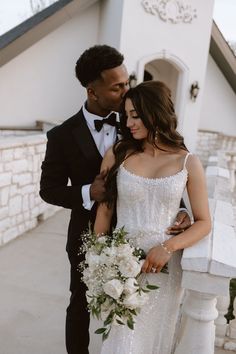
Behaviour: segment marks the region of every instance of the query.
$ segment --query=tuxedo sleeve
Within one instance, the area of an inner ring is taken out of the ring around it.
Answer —
[[[62,147],[62,145],[57,136],[55,136],[49,132],[47,135],[48,139],[46,151],[45,158],[42,164],[42,171],[40,183],[40,195],[43,200],[48,203],[70,209],[77,208],[83,208],[82,204],[83,202],[81,192],[82,185],[74,185],[72,186],[68,185],[69,179],[69,167],[66,160]]]

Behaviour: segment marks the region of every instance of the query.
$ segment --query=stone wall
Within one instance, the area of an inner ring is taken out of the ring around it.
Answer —
[[[198,135],[196,147],[196,153],[201,159],[202,163],[206,166],[208,162],[208,158],[213,154],[216,154],[218,150],[229,151],[235,151],[236,153],[236,137],[234,136],[229,136],[222,134],[218,132],[214,132],[203,130],[199,130]]]
[[[40,221],[55,213],[59,208],[48,204],[42,201],[39,195],[39,183],[41,171],[41,163],[44,157],[46,144],[46,137],[43,133],[36,135],[30,135],[18,137],[5,138],[0,140],[0,245],[4,244],[36,226]]]

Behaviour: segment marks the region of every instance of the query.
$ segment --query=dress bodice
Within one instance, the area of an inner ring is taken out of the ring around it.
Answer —
[[[188,155],[187,154],[184,163],[183,169],[173,175],[160,178],[149,178],[138,176],[131,172],[123,165],[120,166],[117,177],[117,188],[118,192],[117,209],[117,228],[124,226],[128,233],[128,238],[134,239],[136,245],[147,251],[156,244],[164,241],[170,237],[165,232],[166,228],[170,226],[174,221],[179,209],[181,199],[187,180],[187,170],[185,166],[186,160]]]

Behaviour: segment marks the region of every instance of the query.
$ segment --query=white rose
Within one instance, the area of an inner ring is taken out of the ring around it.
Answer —
[[[97,242],[100,243],[105,244],[106,242],[106,237],[104,236],[100,236],[102,237],[98,237]]]
[[[107,272],[104,272],[104,276],[105,280],[108,280],[116,278],[118,275],[118,271],[113,267],[114,268],[109,268],[105,271]]]
[[[132,309],[141,308],[148,300],[148,294],[142,292],[140,295],[137,291],[136,293],[131,294],[126,296],[123,302],[123,303],[127,308]]]
[[[131,278],[135,277],[139,274],[141,270],[141,266],[139,262],[134,258],[128,258],[130,259],[121,260],[119,265],[119,269],[123,276],[128,277],[126,278]]]
[[[103,285],[103,289],[105,293],[115,299],[118,299],[122,293],[123,291],[123,284],[117,279],[113,279],[107,282]]]
[[[106,256],[107,257],[106,259],[106,263],[108,266],[113,264],[117,264],[117,257],[116,248],[114,247],[106,247],[108,248],[104,248],[103,252]]]
[[[135,278],[129,278],[125,281],[124,288],[124,293],[128,295],[128,294],[132,294],[136,292],[138,289],[137,282]]]
[[[123,244],[117,247],[117,257],[122,258],[132,257],[134,249],[128,244]]]
[[[90,266],[94,266],[94,267],[100,264],[100,256],[92,252],[87,252],[85,256],[86,263]]]

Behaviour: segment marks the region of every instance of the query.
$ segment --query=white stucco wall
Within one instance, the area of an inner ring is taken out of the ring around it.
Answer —
[[[219,132],[227,135],[236,136],[236,95],[228,83],[212,57],[209,54],[208,60],[205,84],[203,95],[203,102],[201,111],[200,116],[200,122],[199,129],[202,129]]]
[[[30,126],[34,125],[36,120],[63,121],[71,115],[78,111],[85,97],[85,92],[75,77],[74,71],[75,63],[82,52],[87,48],[97,42],[99,19],[99,3],[96,3],[77,15],[18,56],[0,68],[0,126]]]
[[[175,24],[161,20],[159,16],[152,15],[146,12],[141,4],[141,0],[124,0],[120,1],[123,5],[123,11],[116,14],[116,6],[114,1],[110,0],[104,0],[104,8],[106,8],[106,13],[111,15],[113,6],[113,15],[121,16],[120,22],[122,25],[119,41],[116,37],[116,44],[119,44],[119,48],[125,55],[127,67],[129,72],[135,71],[138,72],[139,61],[145,57],[149,57],[151,61],[156,58],[160,58],[164,51],[169,55],[181,62],[186,71],[185,86],[181,96],[184,109],[181,109],[181,115],[179,118],[181,122],[181,130],[185,137],[188,147],[192,150],[195,146],[199,121],[199,117],[202,99],[202,91],[194,104],[189,98],[189,90],[192,83],[197,80],[199,82],[199,86],[203,87],[204,83],[211,31],[212,19],[214,0],[199,1],[197,0],[188,0],[187,3],[197,10],[197,18],[193,19],[192,23],[181,23]],[[103,17],[103,29],[100,33],[99,42],[105,40],[111,44],[112,36],[112,31],[117,34],[116,25],[120,21],[116,20],[111,28],[109,15]]]

